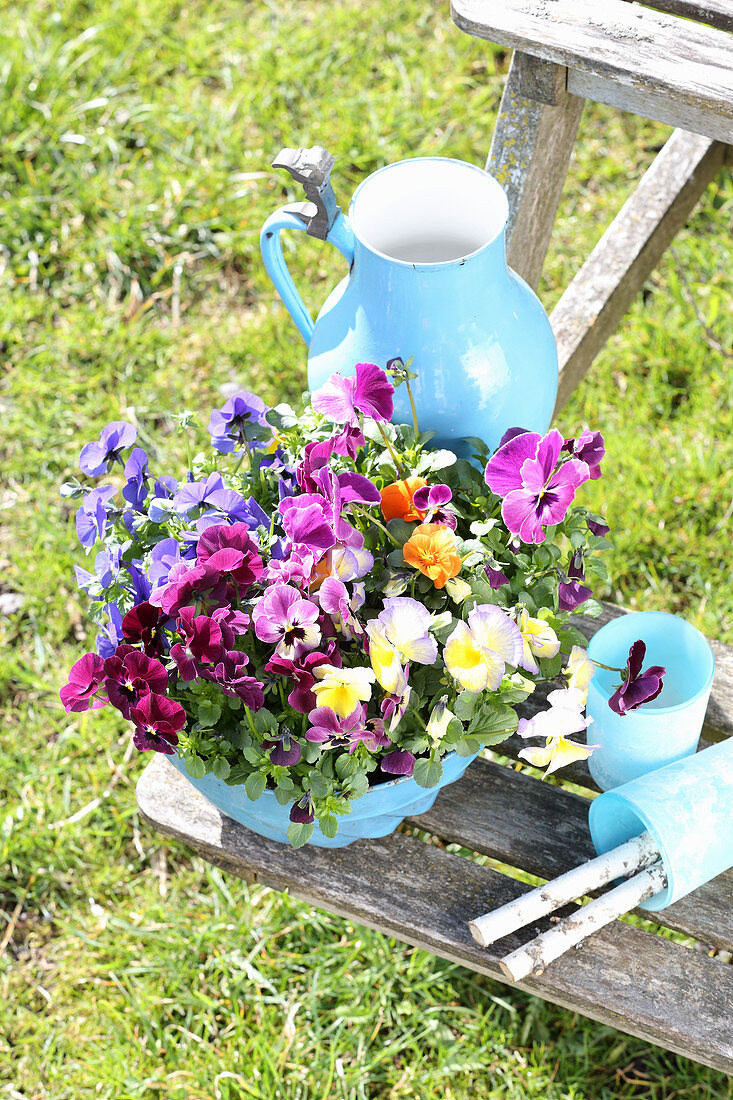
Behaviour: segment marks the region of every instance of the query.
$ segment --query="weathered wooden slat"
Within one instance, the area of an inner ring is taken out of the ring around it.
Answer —
[[[560,376],[556,413],[565,403],[617,325],[675,235],[684,223],[705,187],[722,166],[725,147],[706,138],[678,130],[672,136],[642,178],[636,190],[626,202],[563,294],[552,314],[551,321],[558,345]]]
[[[515,51],[503,95],[486,168],[504,186],[509,202],[509,216],[507,226],[507,259],[509,264],[536,290],[550,238],[583,106],[583,100],[568,94],[565,87],[567,70]]]
[[[564,873],[595,856],[588,826],[588,801],[580,796],[495,763],[480,759],[474,762],[460,781],[445,788],[429,811],[413,819],[413,823],[449,842],[456,843],[547,880]],[[708,945],[733,951],[733,871],[729,871],[673,905],[651,917],[654,922],[682,932]]]
[[[643,0],[644,5],[669,14],[677,15],[704,23],[725,31],[733,31],[733,5],[730,0]]]
[[[712,114],[709,109],[702,109],[693,104],[674,100],[665,92],[657,92],[631,85],[620,84],[614,78],[602,77],[576,69],[568,71],[567,90],[574,95],[596,102],[726,143],[733,143],[733,121],[725,116]]]
[[[526,887],[489,869],[402,834],[331,851],[313,848],[297,851],[254,835],[223,816],[165,761],[159,758],[151,762],[138,783],[138,801],[143,817],[159,831],[184,841],[210,861],[276,889],[287,889],[299,897],[502,981],[498,958],[525,941],[514,935],[485,950],[471,940],[466,922],[474,916],[519,895]],[[520,983],[523,989],[723,1071],[733,1071],[733,1023],[729,1011],[733,998],[733,968],[618,921],[536,978]],[[542,921],[522,934],[534,934],[548,926]]]
[[[661,102],[677,108],[700,112],[717,131],[704,126],[704,132],[726,141],[733,140],[733,57],[730,38],[726,32],[621,0],[566,0],[538,3],[527,0],[452,0],[451,8],[454,21],[464,32],[540,57],[574,71],[610,81],[619,86],[650,93],[653,105]],[[689,125],[689,120],[679,116],[679,124]],[[569,90],[574,90],[569,74]]]

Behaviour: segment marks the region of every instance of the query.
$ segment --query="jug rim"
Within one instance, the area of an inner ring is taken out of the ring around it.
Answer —
[[[431,270],[438,270],[461,265],[466,261],[479,255],[501,239],[505,231],[509,215],[508,199],[503,187],[496,178],[480,166],[457,158],[445,157],[435,155],[401,159],[382,166],[363,179],[354,190],[349,207],[348,219],[355,238],[364,249],[388,262],[408,269]],[[475,249],[455,258],[433,261],[413,261],[401,259],[383,251],[366,239],[355,223],[355,207],[361,194],[376,178],[388,172],[406,165],[421,164],[437,163],[457,166],[479,174],[489,185],[493,191],[501,211],[497,219],[498,228]]]

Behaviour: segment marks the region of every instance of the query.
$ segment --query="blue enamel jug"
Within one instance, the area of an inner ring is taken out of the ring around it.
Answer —
[[[384,367],[391,358],[412,359],[411,369],[419,375],[412,385],[421,429],[437,433],[432,445],[447,447],[468,458],[471,448],[461,440],[479,436],[494,450],[507,427],[518,426],[544,433],[549,426],[557,394],[558,376],[556,345],[547,315],[535,294],[506,264],[504,236],[509,207],[503,190],[495,179],[476,165],[448,158],[428,157],[400,161],[377,170],[357,187],[347,216],[338,209],[329,179],[334,160],[322,147],[283,151],[274,162],[303,184],[310,202],[283,206],[267,219],[261,233],[261,249],[266,269],[308,347],[308,387],[313,392],[333,374],[352,375],[357,362],[372,362]],[[334,244],[348,264],[348,275],[330,292],[314,324],[288,272],[281,250],[280,234],[283,229],[305,230]],[[412,418],[404,386],[395,393],[394,421],[410,424]]]

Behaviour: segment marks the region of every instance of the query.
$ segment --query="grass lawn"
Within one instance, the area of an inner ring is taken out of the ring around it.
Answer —
[[[112,714],[63,715],[56,695],[66,669],[90,646],[74,584],[75,534],[57,485],[75,471],[80,447],[110,419],[135,418],[141,444],[153,454],[181,446],[172,417],[183,408],[201,411],[201,424],[230,382],[272,399],[297,396],[304,386],[305,349],[258,261],[258,230],[267,213],[292,196],[285,175],[268,167],[282,145],[326,144],[338,158],[333,180],[343,205],[359,180],[382,164],[411,155],[443,154],[481,163],[485,157],[508,60],[503,51],[469,39],[452,27],[447,4],[362,0],[240,1],[106,0],[2,1],[0,199],[0,470],[0,702],[3,751],[0,764],[0,1096],[15,1100],[106,1098],[342,1100],[436,1098],[588,1100],[732,1097],[728,1078],[290,899],[228,877],[147,831],[135,814],[134,783],[147,760],[127,754],[128,733]],[[733,382],[730,314],[733,183],[718,179],[560,419],[568,434],[585,424],[604,430],[608,451],[605,478],[588,486],[582,501],[604,512],[614,531],[610,589],[597,594],[637,607],[678,611],[708,633],[733,643],[730,533],[733,489]],[[551,307],[670,129],[588,106],[540,293]],[[335,250],[299,236],[288,258],[308,305],[316,308],[343,269]]]

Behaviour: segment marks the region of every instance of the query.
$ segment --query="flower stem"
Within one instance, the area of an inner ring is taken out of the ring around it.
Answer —
[[[380,422],[375,421],[395,465],[397,473],[404,479],[406,472],[395,451],[385,431]]]
[[[413,421],[414,438],[416,443],[419,434],[418,421],[416,408],[410,384],[409,377],[406,381],[406,387],[411,408]]]
[[[367,512],[360,509],[355,509],[352,504],[351,511],[357,517],[365,519],[380,528],[397,549],[401,547],[401,543],[396,539],[382,522]]]

